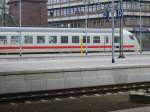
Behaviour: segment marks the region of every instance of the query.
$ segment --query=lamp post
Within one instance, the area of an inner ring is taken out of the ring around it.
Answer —
[[[122,6],[123,2],[124,1],[120,0],[120,5],[119,9],[121,14],[119,14],[120,16],[119,15],[120,19],[120,41],[119,54],[118,58],[125,58],[125,57],[123,53],[123,10]]]
[[[19,25],[21,28],[22,24],[22,0],[20,0],[19,5],[19,20],[20,24]]]
[[[2,5],[2,24],[5,28],[6,24],[6,0],[3,0]]]
[[[85,38],[86,42],[85,40],[86,47],[85,45],[86,49],[86,55],[88,55],[88,51],[87,47],[88,49],[87,44],[87,34],[88,22],[88,16],[87,12],[88,6],[87,0],[84,0],[85,8],[85,17],[86,15],[85,20],[85,26],[86,32],[85,30],[86,36],[85,35],[86,40]]]
[[[141,10],[141,0],[139,0],[140,10],[140,54],[142,54],[142,32],[141,34],[142,27],[142,23]]]
[[[22,57],[22,37],[21,33],[22,21],[22,0],[20,0],[19,5],[19,18],[20,22],[19,20],[20,25],[19,23],[20,29],[19,34],[20,32],[19,44],[20,44],[19,51],[20,57]]]
[[[6,25],[6,0],[1,0],[0,4],[0,8],[1,18],[1,25],[5,27]]]
[[[112,0],[112,9],[111,13],[112,17],[112,63],[115,63],[114,48],[114,0]]]

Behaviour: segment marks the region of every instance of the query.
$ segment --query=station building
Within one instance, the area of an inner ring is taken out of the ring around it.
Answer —
[[[47,0],[9,0],[7,4],[9,5],[9,14],[15,22],[14,26],[19,26],[20,24],[20,18],[21,16],[21,25],[24,26],[40,27],[44,27],[47,26]],[[20,1],[21,3],[21,8],[22,10],[20,10]],[[21,15],[20,16],[20,11],[21,11]]]
[[[67,27],[78,28],[82,27],[82,28],[86,27],[91,28],[111,28],[111,4],[112,0],[48,0],[48,21],[49,27]],[[123,20],[123,28],[135,34],[140,41],[141,38],[143,45],[142,43],[143,50],[150,50],[150,0],[114,0],[115,14],[115,28],[119,28],[120,26],[120,19],[122,16]],[[140,35],[141,32],[141,37]]]
[[[7,0],[0,0],[0,26],[6,26],[6,25],[11,23],[11,19],[9,15],[8,14],[8,6],[5,4],[9,1]]]

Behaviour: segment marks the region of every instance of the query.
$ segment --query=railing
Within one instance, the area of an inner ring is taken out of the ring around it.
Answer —
[[[83,0],[77,0],[65,1],[60,0],[59,2],[47,3],[50,5],[61,5],[59,4],[63,5],[62,4],[74,3],[83,2]]]

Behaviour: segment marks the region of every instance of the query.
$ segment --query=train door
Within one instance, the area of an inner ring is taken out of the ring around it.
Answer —
[[[104,45],[103,49],[104,48],[103,50],[105,53],[106,49],[105,51],[106,42],[106,38],[105,40],[106,36],[104,36],[103,39],[103,47]]]
[[[120,46],[119,42],[120,44],[120,36],[115,35],[114,37],[114,41],[115,51],[119,51]]]
[[[111,39],[109,35],[105,35],[104,38],[104,52],[109,51],[111,51],[111,40],[109,39]]]
[[[8,37],[5,35],[0,35],[0,49],[1,47],[0,53],[6,53],[6,55],[8,50],[6,49],[2,49],[3,47],[7,47],[8,45]]]

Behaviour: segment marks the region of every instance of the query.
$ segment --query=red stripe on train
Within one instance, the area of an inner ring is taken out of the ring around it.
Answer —
[[[76,48],[81,48],[81,46],[21,46],[22,49],[65,49],[63,48],[67,49]],[[1,47],[0,48],[1,49],[20,49],[20,46],[3,46]],[[112,46],[87,46],[87,48],[112,48]],[[127,48],[134,48],[134,45],[125,45],[122,47]],[[83,46],[84,49],[86,46]]]

